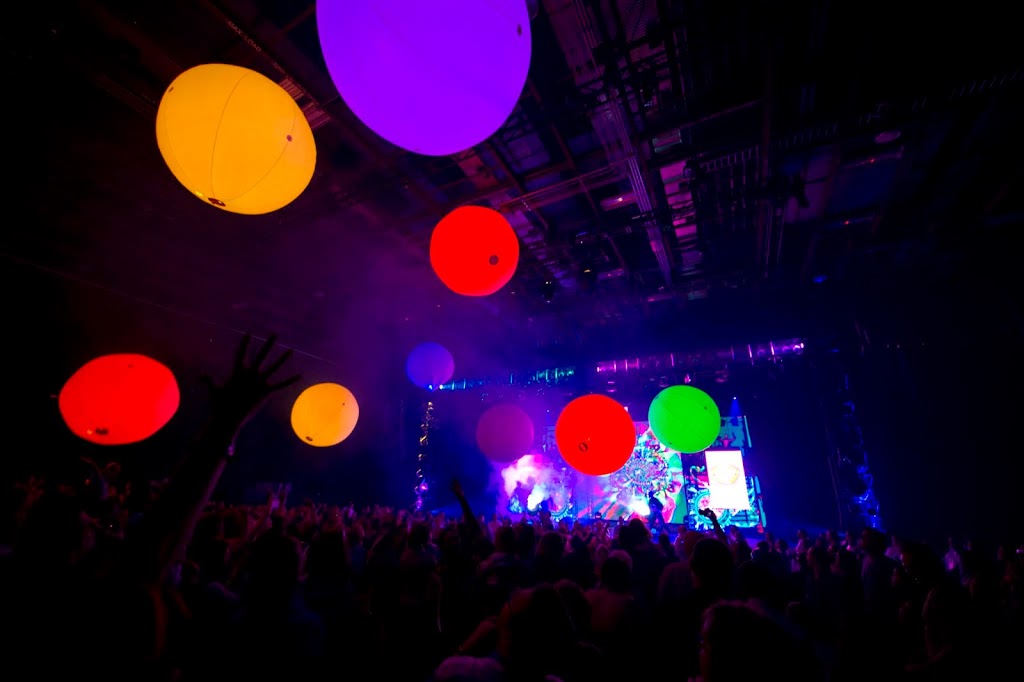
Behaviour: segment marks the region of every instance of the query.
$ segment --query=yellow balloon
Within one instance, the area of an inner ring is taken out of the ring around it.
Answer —
[[[268,213],[286,206],[303,192],[312,178],[316,161],[315,140],[305,116],[292,97],[273,81],[254,71],[233,65],[207,64],[186,70],[172,82],[161,99],[156,120],[156,133],[159,150],[172,173],[185,187],[201,199],[226,211],[251,215]]]
[[[298,437],[306,443],[315,447],[330,447],[338,444],[347,438],[355,428],[359,415],[358,403],[350,390],[336,383],[321,383],[309,387],[300,394],[293,405],[291,416],[292,427]]]

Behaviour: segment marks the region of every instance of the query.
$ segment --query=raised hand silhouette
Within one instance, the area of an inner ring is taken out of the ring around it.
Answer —
[[[271,335],[249,359],[249,348],[252,338],[248,333],[243,338],[237,349],[231,373],[223,383],[218,384],[208,377],[202,377],[210,392],[212,413],[215,428],[233,440],[238,431],[270,395],[297,382],[301,377],[297,374],[276,382],[272,377],[291,359],[292,351],[287,349],[275,359],[267,362],[276,342],[276,335]]]
[[[134,543],[126,554],[126,566],[143,580],[159,582],[164,579],[176,558],[184,555],[184,547],[221,476],[234,447],[234,441],[239,430],[271,394],[297,382],[300,378],[297,374],[275,382],[272,378],[290,358],[291,352],[286,350],[275,359],[267,362],[277,339],[273,336],[266,339],[261,347],[249,358],[250,335],[246,335],[239,344],[231,373],[223,383],[216,383],[208,377],[202,377],[210,391],[211,407],[210,424],[191,449],[186,452],[152,510],[146,516],[136,533]],[[278,495],[270,494],[268,505],[275,499],[282,505],[284,489],[278,489]]]
[[[464,496],[464,492],[461,483],[458,478],[453,478],[451,483],[450,488],[452,492],[457,498],[462,499]]]

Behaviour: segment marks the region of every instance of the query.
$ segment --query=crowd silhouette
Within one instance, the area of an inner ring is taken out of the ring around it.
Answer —
[[[0,612],[4,620],[5,679],[56,679],[57,675],[123,680],[295,679],[509,682],[653,679],[714,682],[771,678],[794,680],[959,680],[1003,676],[1023,636],[1024,555],[1009,546],[986,551],[951,540],[941,555],[924,543],[888,537],[876,529],[814,537],[802,532],[791,543],[763,532],[753,546],[736,528],[722,528],[711,511],[712,533],[660,528],[655,538],[640,518],[625,523],[552,521],[545,513],[533,519],[479,516],[455,480],[450,493],[462,508],[458,518],[382,507],[337,506],[290,499],[288,485],[270,490],[263,505],[231,505],[210,498],[232,456],[236,433],[267,396],[296,379],[274,379],[289,359],[286,352],[271,361],[272,339],[250,356],[244,341],[227,382],[211,386],[213,407],[208,426],[166,480],[140,487],[124,480],[119,466],[88,463],[81,481],[57,483],[30,477],[8,493],[0,541]]]

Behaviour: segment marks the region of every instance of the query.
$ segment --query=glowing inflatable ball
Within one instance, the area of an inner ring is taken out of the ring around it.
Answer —
[[[411,152],[435,156],[453,155],[482,143],[502,127],[517,104],[527,78],[531,55],[531,34],[526,0],[375,0],[371,1],[318,0],[316,11],[321,48],[330,75],[343,101],[366,126],[384,139]]]
[[[560,414],[555,427],[555,438],[560,453],[567,463],[580,473],[596,476],[609,475],[619,470],[627,461],[632,454],[636,443],[635,427],[628,412],[622,404],[607,396],[592,394],[572,400]]]
[[[517,235],[503,215],[493,209],[477,206],[463,206],[453,210],[434,227],[430,244],[430,260],[434,271],[442,282],[455,293],[467,296],[487,296],[499,290],[514,276],[518,262],[520,248]]]
[[[487,409],[481,416],[478,422],[476,432],[476,439],[479,449],[490,459],[497,462],[508,462],[516,460],[531,451],[534,441],[535,431],[532,419],[522,408],[510,403],[499,403]]]
[[[686,385],[677,385],[663,389],[653,400],[649,409],[649,422],[651,430],[659,441],[669,448],[684,453],[696,453],[707,449],[717,438],[721,429],[721,417],[719,409],[712,398],[706,393],[692,386]]]
[[[315,447],[329,447],[339,444],[351,434],[357,423],[359,416],[359,406],[353,394],[345,387],[335,383],[321,383],[309,387],[302,392],[293,404],[291,415],[291,422],[294,432],[303,442]]]
[[[451,379],[454,373],[454,360],[450,352],[442,345],[432,342],[425,342],[416,346],[407,357],[406,368],[407,376],[414,385],[431,390],[435,390]]]
[[[293,98],[277,84],[255,71],[232,65],[206,64],[185,71],[172,82],[161,99],[156,120],[157,143],[164,160],[178,181],[203,201],[227,211],[243,214],[264,214],[282,208],[298,197],[311,181],[316,161],[316,146],[309,124]]]
[[[73,433],[86,440],[100,445],[120,445],[140,442],[152,436],[169,422],[179,407],[180,397],[178,385],[172,372],[164,365],[146,356],[135,354],[114,354],[95,358],[76,371],[65,384],[58,397],[59,410],[66,424]]]

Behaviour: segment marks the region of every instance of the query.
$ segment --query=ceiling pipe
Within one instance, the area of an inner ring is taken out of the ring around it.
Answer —
[[[648,136],[656,154],[662,153],[676,146],[688,142],[684,138],[683,133],[701,125],[721,119],[734,114],[750,110],[762,104],[763,100],[759,98],[717,111],[713,113],[686,121],[681,124],[674,124],[669,132],[660,132]]]
[[[825,274],[813,272],[818,250],[822,239],[822,233],[821,229],[814,229],[806,247],[799,273],[799,282],[806,283],[813,277]],[[826,197],[831,197],[837,176],[842,163],[842,156],[838,147],[833,147],[828,167],[824,177],[825,186],[821,194]]]
[[[643,215],[652,216],[653,212],[650,195],[638,162],[638,153],[629,134],[620,98],[625,96],[625,88],[618,70],[594,63],[594,54],[601,43],[595,31],[588,8],[583,0],[544,0],[544,5],[552,21],[552,26],[570,68],[575,75],[577,83],[584,81],[603,69],[606,85],[617,86],[619,93],[604,94],[604,101],[591,115],[592,124],[612,163],[622,164],[639,208]],[[654,218],[650,216],[645,222],[650,244],[665,282],[671,286],[673,273],[661,230]],[[576,21],[557,21],[571,8]]]
[[[460,391],[499,386],[529,387],[540,390],[559,384],[599,379],[612,380],[613,375],[620,384],[634,380],[655,380],[690,371],[724,370],[729,367],[773,365],[787,358],[798,358],[805,353],[805,338],[788,339],[717,347],[688,352],[662,353],[657,355],[625,357],[591,363],[586,367],[572,366],[526,371],[509,370],[497,376],[454,379],[440,388],[446,391]]]
[[[766,191],[772,169],[772,147],[774,98],[773,65],[774,56],[769,37],[761,37],[766,44],[762,45],[764,57],[763,68],[764,105],[762,111],[761,137],[759,150],[758,189],[762,195],[755,215],[756,223],[756,244],[758,263],[763,278],[768,277],[771,258],[774,218],[774,204],[770,192]]]
[[[511,182],[518,196],[513,198],[507,191],[492,197],[491,205],[507,215],[509,220],[527,251],[531,253],[543,269],[546,281],[557,280],[562,287],[566,286],[566,275],[559,266],[558,259],[552,256],[550,249],[544,248],[551,242],[552,228],[542,214],[533,206],[525,202],[520,198],[527,193],[524,184],[494,144],[486,142],[479,146],[495,163],[507,180]],[[534,222],[538,223],[542,231],[538,239]]]
[[[624,271],[628,271],[629,267],[615,240],[607,231],[604,219],[604,213],[599,207],[586,181],[581,179],[579,184],[591,210],[600,228],[601,234],[607,242],[619,265]],[[555,140],[563,157],[574,175],[579,176],[580,172],[573,154],[553,119],[549,119],[548,128]],[[543,101],[533,81],[528,79],[527,87],[535,103],[543,116]]]
[[[660,24],[661,37],[663,41],[670,75],[670,82],[674,104],[680,102],[684,95],[684,90],[680,65],[677,56],[677,49],[674,31],[671,20],[671,4],[669,0],[657,0],[657,8]]]
[[[606,162],[608,156],[603,148],[576,159],[576,168],[567,162],[556,163],[528,173],[521,174],[523,184],[529,186],[548,177],[568,172],[577,173],[576,177],[569,178],[557,184],[585,182],[591,190],[602,185],[596,184],[592,172],[582,173],[578,170],[579,166],[591,167]],[[494,197],[504,192],[511,192],[514,188],[511,182],[504,182],[480,191],[466,198],[460,199],[461,203],[477,203],[489,201]],[[439,186],[442,191],[447,191],[457,187],[472,183],[471,178],[462,178]],[[625,176],[620,172],[616,177],[607,182],[616,182]],[[506,123],[506,129],[512,126]]]
[[[636,373],[637,371],[721,368],[740,365],[754,365],[764,362],[777,362],[787,357],[795,357],[803,354],[805,350],[805,340],[801,338],[787,339],[710,348],[693,352],[676,352],[638,357],[628,357],[597,362],[595,366],[596,373],[603,375]]]
[[[524,205],[534,209],[564,200],[580,193],[585,186],[600,187],[615,183],[622,179],[625,175],[625,170],[621,164],[614,163],[532,191],[522,193],[518,196],[511,198],[501,204],[502,210],[511,210],[518,205]]]
[[[617,92],[619,101],[610,105],[611,119],[616,130],[623,150],[627,155],[627,173],[636,203],[642,214],[648,217],[644,221],[648,243],[667,286],[672,287],[674,283],[671,259],[665,245],[665,235],[654,214],[654,207],[650,199],[650,192],[644,179],[645,172],[641,166],[643,162],[633,141],[627,116],[630,109],[629,96],[626,91],[626,84],[616,66],[612,69],[605,68],[605,75],[611,74],[613,87]],[[582,0],[577,0],[577,12],[582,22],[590,19]],[[622,24],[622,17],[617,11],[617,5],[614,5],[615,19],[624,41],[628,39]],[[601,24],[604,41],[610,40]],[[639,102],[638,108],[643,118],[643,103]],[[628,49],[625,60],[630,61]]]
[[[608,108],[612,124],[618,135],[618,146],[626,157],[627,173],[637,206],[647,218],[644,223],[648,236],[648,240],[666,285],[671,288],[674,283],[671,260],[665,244],[665,236],[658,221],[654,216],[654,208],[641,165],[643,161],[634,142],[630,131],[631,125],[628,119],[629,101],[625,83],[616,63],[605,65],[606,84],[610,80],[610,90],[617,95]],[[592,52],[600,44],[590,26],[590,15],[583,0],[575,0],[577,17]],[[612,8],[620,35],[624,42],[628,40],[617,6],[614,2]],[[610,38],[602,21],[597,21],[602,41],[609,44]],[[641,118],[645,118],[644,108],[641,102],[638,106]],[[631,67],[629,51],[625,50],[627,65]]]

